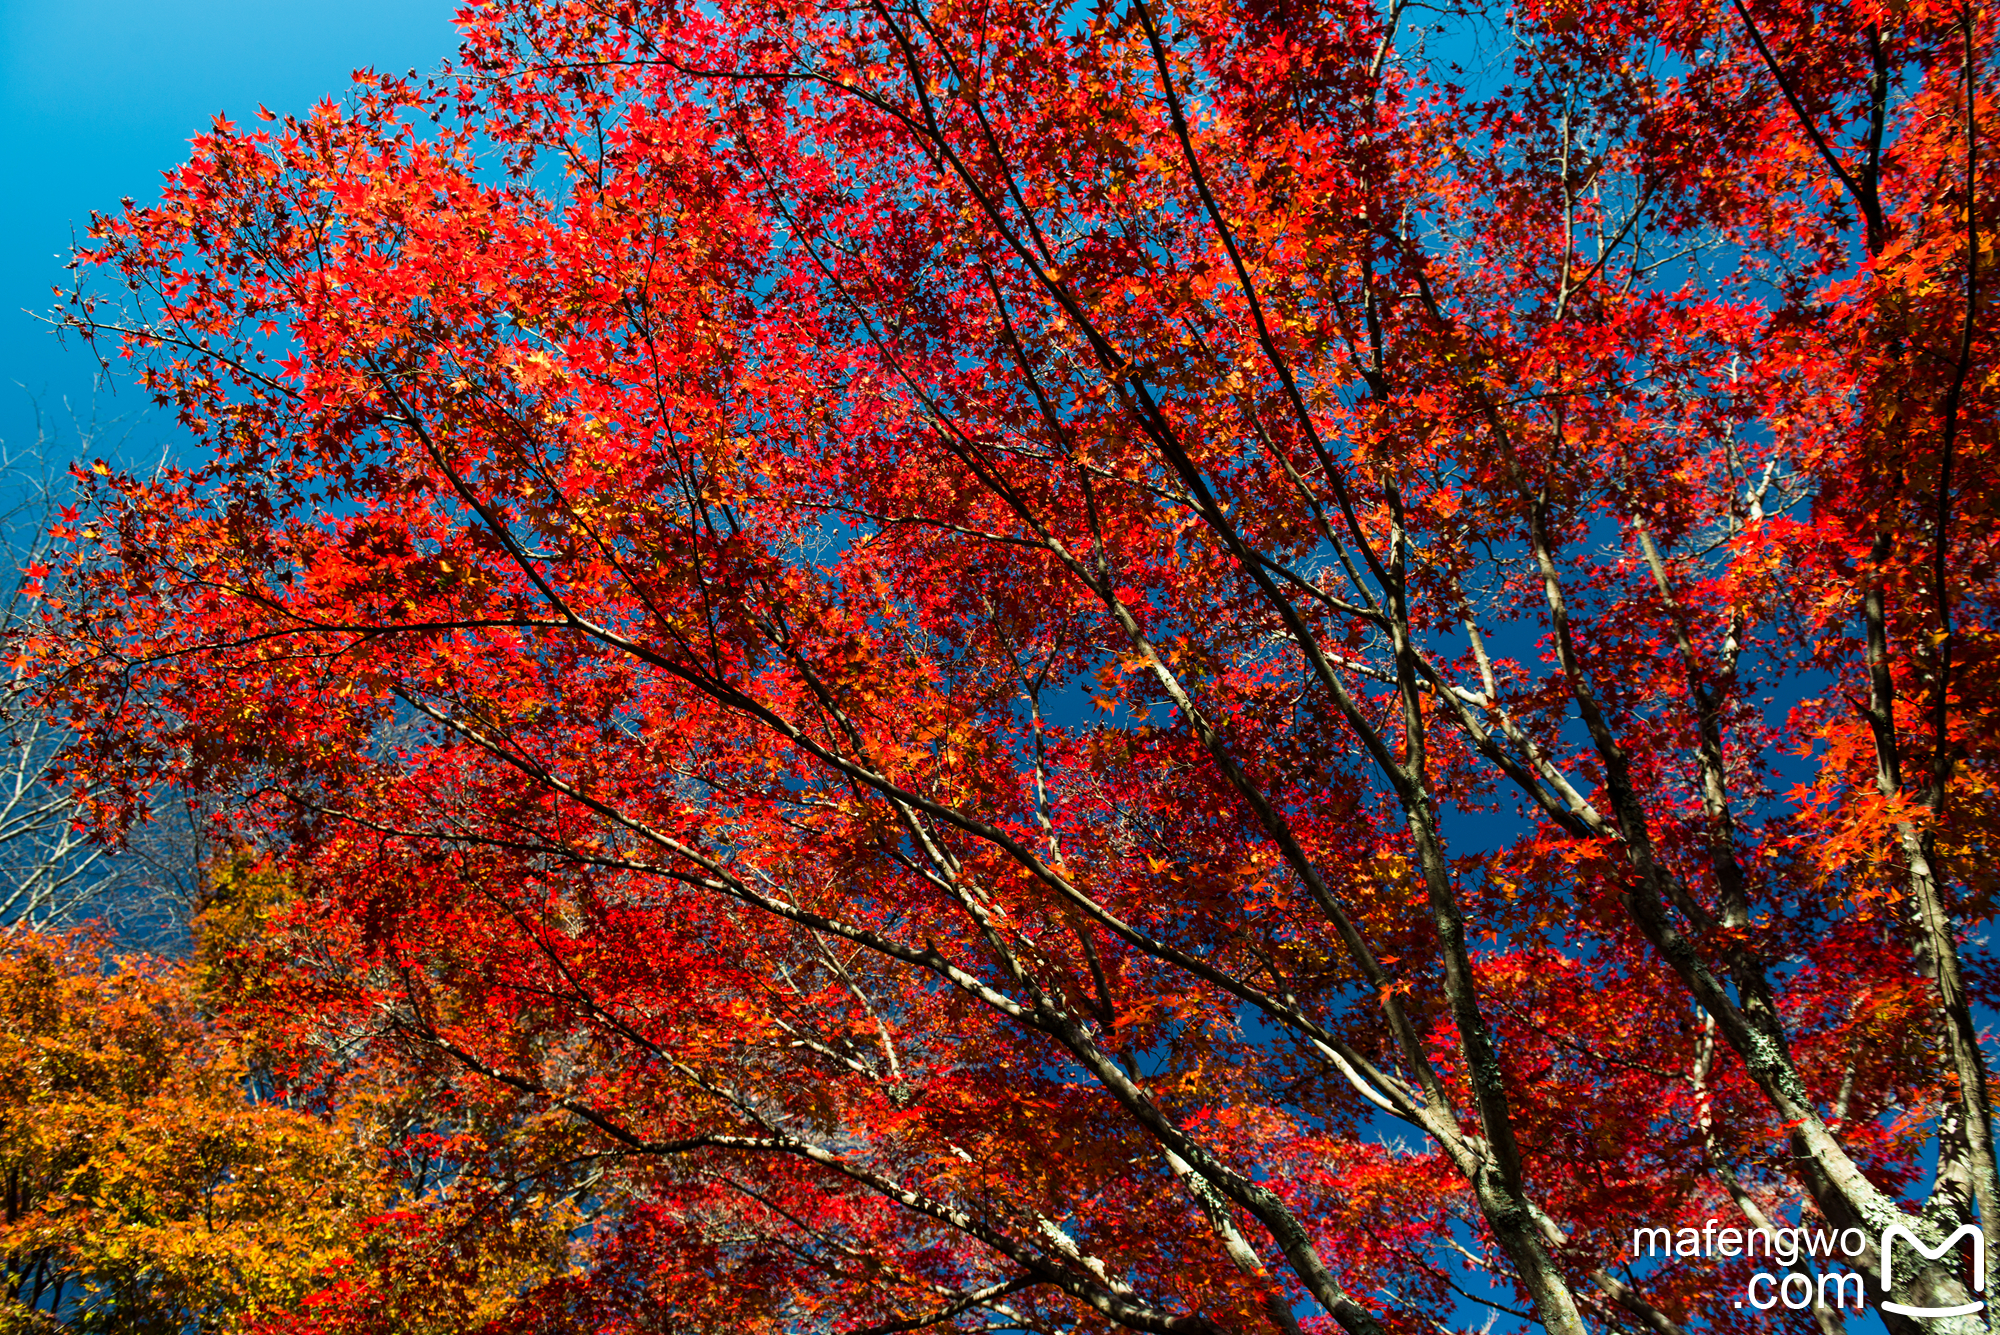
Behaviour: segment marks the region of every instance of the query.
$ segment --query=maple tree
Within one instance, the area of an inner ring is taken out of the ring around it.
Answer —
[[[107,955],[103,941],[86,929],[57,934],[19,929],[0,944],[0,1176],[6,1194],[0,1236],[0,1332],[92,1331],[282,1335],[301,1319],[390,1320],[399,1335],[474,1330],[568,1267],[562,1242],[577,1212],[548,1190],[500,1201],[509,1179],[522,1181],[523,1149],[547,1162],[554,1147],[532,1127],[480,1125],[421,1086],[379,1080],[380,1070],[345,1071],[325,1035],[305,1044],[268,1022],[273,951],[283,939],[270,926],[291,899],[289,878],[270,865],[236,857],[210,866],[189,959]],[[279,1097],[284,1084],[318,1087],[308,1096]]]
[[[79,733],[69,772],[123,794],[112,819],[185,784],[282,857],[302,892],[263,1004],[358,1044],[354,1068],[435,1084],[494,1125],[542,1128],[578,1222],[573,1273],[518,1288],[494,1328],[1394,1332],[1500,1316],[1557,1332],[1843,1324],[1838,1306],[1744,1308],[1745,1259],[1634,1257],[1633,1227],[1804,1221],[1858,1231],[1870,1298],[1935,1309],[1974,1303],[1962,1248],[1884,1268],[1878,1240],[1898,1221],[1931,1248],[1968,1220],[2000,1257],[2000,1201],[1979,1013],[1993,1004],[1994,675],[1992,18],[1970,5],[1681,0],[1382,8],[1349,0],[1131,0],[1049,11],[1006,1],[551,0],[467,8],[458,63],[431,81],[363,75],[346,105],[206,133],[157,203],[99,221],[69,318],[180,412],[201,462],[146,477],[95,467],[38,587],[45,628],[22,646]],[[362,1328],[374,1279],[299,1310],[306,1328]],[[1983,1314],[1882,1314],[1892,1331],[1983,1329]]]
[[[0,1244],[0,1329],[11,1331],[248,1331],[260,1312],[281,1313],[323,1286],[323,1272],[360,1248],[360,1223],[387,1200],[387,1183],[349,1117],[328,1118],[249,1097],[240,1036],[205,1023],[187,969],[133,958],[107,971],[101,943],[82,933],[48,935],[20,929],[0,945],[0,1163],[6,1190]]]

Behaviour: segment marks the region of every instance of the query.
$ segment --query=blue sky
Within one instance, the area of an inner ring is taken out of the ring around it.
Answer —
[[[161,173],[185,159],[187,141],[220,110],[244,119],[261,103],[281,112],[302,112],[322,97],[341,95],[354,68],[429,69],[456,48],[449,18],[460,0],[0,0],[0,306],[0,438],[10,459],[34,445],[37,404],[56,437],[50,463],[65,464],[78,443],[69,417],[89,418],[94,362],[74,344],[65,349],[29,312],[45,312],[53,302],[48,288],[62,280],[73,226],[80,236],[92,209],[112,209],[124,195],[143,202],[156,196]],[[147,413],[141,396],[129,391],[96,395],[97,417],[128,419],[94,453],[122,440],[117,456],[134,463],[175,444],[172,420]]]

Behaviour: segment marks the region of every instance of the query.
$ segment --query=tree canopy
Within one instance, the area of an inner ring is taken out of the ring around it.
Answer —
[[[0,1234],[0,1330],[146,1332],[249,1331],[260,1314],[282,1313],[322,1286],[327,1269],[352,1262],[364,1219],[384,1209],[388,1191],[371,1142],[346,1116],[327,1117],[253,1097],[249,1034],[205,1023],[197,968],[131,959],[107,970],[100,943],[83,934],[40,935],[17,929],[0,944],[0,1163],[6,1195]]]
[[[372,75],[307,117],[215,123],[156,203],[98,221],[68,318],[179,412],[199,451],[155,475],[94,467],[35,591],[44,621],[22,648],[78,738],[65,763],[115,823],[177,786],[201,795],[297,887],[258,995],[336,1085],[349,1071],[437,1092],[460,1124],[494,1128],[496,1192],[566,1233],[571,1269],[520,1278],[489,1329],[1383,1333],[1537,1323],[1552,1333],[1841,1328],[1840,1303],[1743,1304],[1749,1257],[1636,1255],[1635,1227],[1814,1225],[1866,1238],[1848,1266],[1894,1333],[1985,1330],[1959,1225],[2000,1264],[2000,1203],[1981,1015],[1991,1013],[1995,773],[1993,18],[1971,5],[1793,0],[1530,0],[1484,7],[1329,0],[1121,0],[1053,9],[1005,0],[542,0],[467,8],[457,62],[430,80]],[[395,1288],[393,1260],[298,1309],[300,1329],[363,1329]],[[1898,1223],[1932,1254],[1883,1255]]]

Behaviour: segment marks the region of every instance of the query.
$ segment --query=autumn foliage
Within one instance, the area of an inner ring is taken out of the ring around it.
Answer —
[[[1963,1250],[1884,1276],[1873,1239],[1896,1219],[1932,1242],[1971,1220],[2000,1262],[2000,1196],[1980,1014],[1992,1005],[1995,790],[1993,17],[1976,7],[1767,0],[1382,7],[1357,0],[1131,0],[1051,10],[1008,1],[555,0],[468,8],[457,63],[429,82],[372,76],[307,118],[215,124],[156,204],[100,221],[69,308],[73,327],[136,371],[200,442],[186,466],[147,476],[88,470],[25,649],[82,735],[70,771],[116,785],[115,823],[174,785],[197,791],[278,862],[300,899],[273,923],[254,1003],[322,1087],[425,1090],[452,1131],[478,1127],[491,1210],[426,1200],[406,1228],[541,1237],[476,1317],[486,1330],[1400,1332],[1534,1321],[1552,1332],[1840,1327],[1841,1311],[1742,1308],[1745,1262],[1633,1256],[1635,1225],[1810,1223],[1865,1231],[1870,1301],[1968,1302]],[[425,1282],[388,1247],[288,1315],[288,1331],[388,1329]],[[1984,1329],[1984,1316],[1886,1317],[1893,1331]]]
[[[281,1313],[322,1287],[329,1271],[355,1262],[367,1218],[384,1209],[389,1187],[370,1140],[348,1115],[325,1116],[255,1097],[249,1035],[211,1023],[191,968],[133,959],[107,965],[101,944],[84,934],[40,936],[22,930],[0,943],[0,1168],[7,1197],[0,1232],[0,1331],[181,1332],[193,1321],[206,1331],[248,1332],[260,1316]]]
[[[345,1329],[452,1335],[513,1312],[519,1297],[571,1269],[563,1242],[578,1220],[573,1191],[520,1190],[523,1148],[545,1167],[563,1135],[480,1117],[434,1089],[345,1057],[346,1036],[283,1022],[272,957],[290,943],[275,927],[293,898],[288,876],[269,864],[235,855],[210,867],[186,959],[115,955],[87,930],[60,935],[18,929],[0,941],[0,1171],[6,1192],[0,1236],[0,1333],[111,1332],[117,1335],[275,1335],[322,1328],[337,1313]]]

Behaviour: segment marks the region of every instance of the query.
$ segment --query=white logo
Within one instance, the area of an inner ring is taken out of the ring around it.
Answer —
[[[1904,1239],[1927,1260],[1938,1261],[1963,1238],[1971,1237],[1973,1246],[1972,1288],[1983,1292],[1985,1273],[1983,1238],[1979,1230],[1969,1224],[1963,1225],[1935,1249],[1925,1247],[1907,1227],[1899,1223],[1890,1225],[1881,1238],[1882,1286],[1885,1292],[1893,1287],[1891,1247],[1898,1236]],[[1912,1317],[1945,1317],[1966,1315],[1980,1311],[1985,1305],[1983,1300],[1942,1308],[1916,1307],[1885,1301],[1879,1304],[1882,1310]]]

